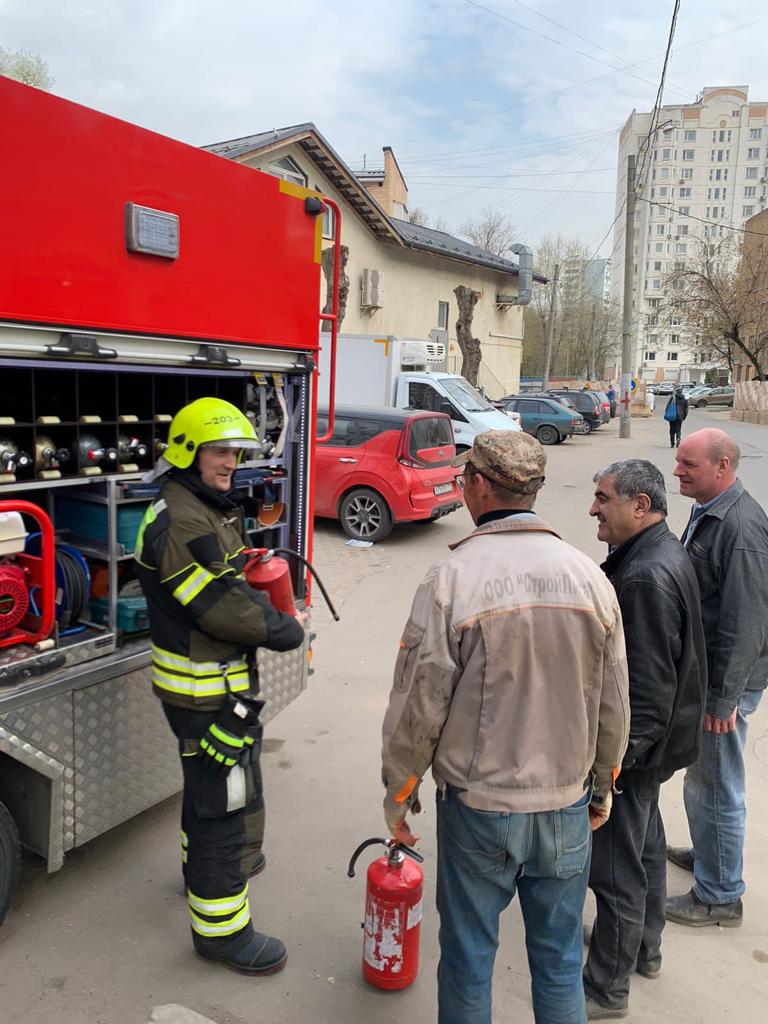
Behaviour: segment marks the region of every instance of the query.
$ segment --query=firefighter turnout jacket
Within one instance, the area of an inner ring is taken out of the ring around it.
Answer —
[[[304,629],[294,617],[275,610],[266,596],[250,587],[244,579],[245,549],[242,498],[238,491],[218,492],[204,484],[195,469],[173,470],[167,477],[158,499],[148,508],[138,533],[135,557],[137,574],[148,602],[152,655],[152,680],[154,692],[164,703],[197,711],[215,711],[222,705],[228,686],[234,694],[251,689],[255,647],[265,647],[279,652],[297,648],[304,640]]]

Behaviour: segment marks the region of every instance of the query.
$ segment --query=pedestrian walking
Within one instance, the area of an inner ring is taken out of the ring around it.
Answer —
[[[750,715],[757,709],[768,679],[768,517],[736,476],[741,452],[730,436],[718,428],[695,431],[679,447],[675,472],[682,494],[695,500],[683,538],[699,580],[707,652],[708,686],[702,748],[699,758],[686,772],[683,795],[693,848],[670,848],[667,855],[672,862],[694,872],[691,892],[667,900],[666,919],[688,926],[739,926],[743,917],[743,849],[746,820],[744,751]]]
[[[610,415],[613,419],[616,415],[617,404],[616,403],[616,392],[613,384],[610,384],[607,392],[607,396],[610,406]]]
[[[682,389],[678,387],[668,401],[664,415],[665,421],[669,423],[670,448],[680,447],[682,424],[688,414],[689,404]]]
[[[438,1024],[491,1024],[492,979],[501,913],[518,893],[525,922],[535,1021],[580,1024],[586,1020],[581,968],[582,914],[588,871],[591,831],[609,819],[614,779],[626,747],[628,723],[627,671],[620,611],[613,588],[591,560],[561,539],[533,510],[537,493],[544,482],[546,455],[536,440],[522,433],[490,431],[477,436],[471,449],[453,461],[463,468],[464,499],[477,528],[431,568],[416,594],[402,638],[383,733],[383,772],[386,822],[395,838],[413,843],[406,812],[419,810],[418,784],[430,765],[437,785],[437,902],[440,919],[438,986]]]
[[[182,810],[182,859],[194,948],[198,955],[243,973],[257,975],[278,972],[286,962],[286,949],[280,940],[253,929],[247,880],[263,869],[264,806],[259,760],[262,732],[255,655],[259,646],[282,652],[296,648],[304,642],[303,614],[292,616],[276,611],[265,596],[249,587],[242,576],[246,545],[241,494],[233,488],[233,476],[243,448],[259,443],[252,425],[238,408],[217,398],[201,398],[184,407],[171,421],[168,446],[154,473],[164,479],[159,498],[147,510],[139,534],[136,551],[137,572],[148,603],[152,658],[152,683],[179,746],[184,782]]]
[[[588,1021],[627,1017],[631,977],[635,970],[646,977],[657,977],[661,969],[661,939],[665,921],[666,878],[665,835],[659,808],[660,784],[698,757],[706,694],[706,654],[698,584],[690,557],[666,525],[667,503],[663,474],[646,460],[628,460],[611,464],[594,478],[596,485],[590,514],[598,520],[597,537],[608,544],[611,551],[601,567],[616,590],[623,620],[629,671],[630,732],[610,820],[594,835],[589,884],[596,897],[597,912],[584,971]]]

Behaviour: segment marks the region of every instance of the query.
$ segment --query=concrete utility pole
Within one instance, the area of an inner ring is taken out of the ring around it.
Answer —
[[[590,381],[596,380],[596,322],[597,300],[593,300],[591,322],[590,345]]]
[[[631,434],[631,408],[632,346],[634,222],[636,202],[635,183],[635,156],[631,153],[628,157],[627,172],[627,186],[625,236],[622,343],[620,400],[621,404],[620,421],[620,438],[629,438]]]
[[[549,311],[544,334],[544,358],[542,390],[547,391],[549,387],[549,383],[552,349],[552,338],[556,309],[558,282],[560,270],[560,263],[556,263],[552,279],[552,288]]]

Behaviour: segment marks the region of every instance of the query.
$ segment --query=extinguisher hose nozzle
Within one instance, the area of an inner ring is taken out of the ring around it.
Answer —
[[[291,549],[285,548],[273,548],[273,554],[285,554],[290,555],[298,559],[308,570],[312,575],[318,586],[332,614],[335,621],[339,621],[339,616],[322,582],[313,565],[297,552]]]

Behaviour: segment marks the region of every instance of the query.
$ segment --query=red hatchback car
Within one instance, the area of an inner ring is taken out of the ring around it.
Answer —
[[[333,436],[328,443],[316,446],[315,516],[339,519],[346,534],[355,539],[376,542],[388,536],[395,522],[432,521],[461,507],[463,503],[461,492],[456,482],[456,471],[450,464],[456,453],[450,416],[442,413],[366,407],[336,406]],[[318,436],[327,432],[328,411],[320,410],[318,414]]]

